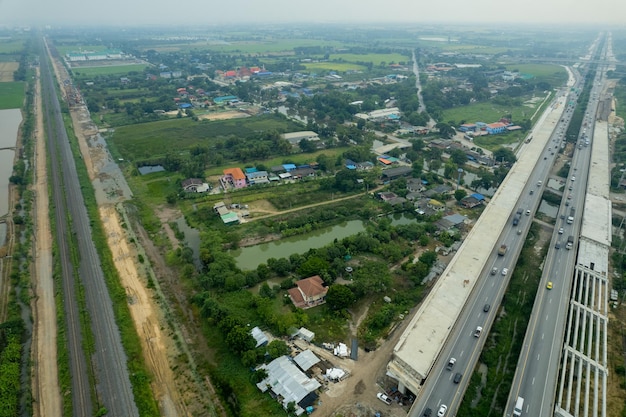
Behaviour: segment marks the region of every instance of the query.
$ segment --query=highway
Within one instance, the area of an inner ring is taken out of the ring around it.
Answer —
[[[489,330],[495,318],[531,223],[533,215],[541,202],[541,196],[551,169],[558,154],[557,150],[572,114],[555,105],[567,101],[568,90],[564,88],[553,101],[554,110],[548,111],[564,111],[559,122],[555,124],[530,176],[521,193],[515,210],[500,235],[497,246],[504,244],[507,248],[506,253],[500,257],[495,250],[489,257],[475,287],[429,375],[410,413],[412,417],[423,416],[429,407],[434,415],[443,403],[448,407],[447,415],[455,415],[461,402],[471,375],[477,363]],[[518,208],[521,212],[519,224],[513,227],[513,218]],[[456,362],[452,370],[445,369],[450,358],[455,358]],[[458,384],[453,381],[457,372],[463,375]],[[483,329],[479,337],[475,337],[475,331],[480,325]],[[507,273],[502,275],[506,267]]]
[[[598,73],[594,82],[583,124],[579,134],[568,178],[563,191],[564,197],[562,201],[550,249],[547,255],[540,286],[516,371],[505,415],[512,415],[515,402],[518,397],[525,398],[521,416],[552,416],[554,412],[556,382],[559,369],[559,360],[563,347],[563,340],[576,258],[576,250],[581,228],[581,222],[591,157],[591,142],[588,146],[585,141],[593,139],[595,118],[598,102],[596,98],[600,93],[597,80],[602,76]],[[574,245],[571,251],[564,248],[568,236],[574,237]],[[572,208],[576,208],[573,221],[570,225],[567,218]],[[552,282],[554,287],[550,290],[546,288],[548,282]],[[562,235],[557,232],[561,226],[565,230]],[[561,248],[557,250],[557,241]]]
[[[68,345],[70,349],[70,369],[72,373],[72,391],[73,415],[82,417],[94,414],[90,383],[87,379],[87,362],[92,366],[95,379],[98,408],[103,407],[108,411],[107,415],[129,417],[138,416],[127,367],[127,359],[121,343],[120,333],[114,318],[113,308],[106,284],[99,257],[91,234],[90,221],[85,207],[77,172],[54,86],[51,67],[46,54],[41,53],[43,102],[52,170],[52,192],[55,205],[56,235],[63,275],[64,291],[64,303],[68,333]],[[76,290],[74,283],[77,278],[81,282],[94,340],[94,356],[88,360],[83,355]],[[70,236],[74,236],[77,243],[78,254],[70,252]],[[79,260],[78,272],[73,270],[71,259],[78,256]]]

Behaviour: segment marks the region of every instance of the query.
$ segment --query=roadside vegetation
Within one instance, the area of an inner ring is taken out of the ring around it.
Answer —
[[[20,147],[23,151],[23,157],[16,160],[10,181],[9,192],[18,197],[16,204],[8,207],[11,211],[7,220],[7,233],[12,233],[15,238],[11,239],[7,236],[6,242],[13,242],[0,248],[0,254],[3,258],[2,282],[0,300],[0,416],[30,415],[32,411],[32,397],[30,373],[30,341],[32,337],[32,328],[30,304],[30,266],[32,241],[27,237],[32,236],[33,224],[31,216],[32,196],[27,186],[32,183],[32,175],[24,169],[27,164],[32,165],[32,139],[34,124],[33,114],[29,111],[33,104],[33,85],[21,82],[0,82],[0,108],[16,108],[23,109],[24,119],[17,140]],[[5,41],[0,42],[0,62],[6,59],[20,62],[20,66],[14,74],[14,79],[25,79],[27,74],[32,75],[22,64],[26,63],[30,52],[28,40],[21,39],[9,42]]]

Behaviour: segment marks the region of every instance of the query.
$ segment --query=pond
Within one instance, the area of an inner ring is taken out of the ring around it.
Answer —
[[[0,217],[7,215],[9,208],[9,179],[12,173],[15,155],[15,150],[6,148],[13,148],[16,146],[18,130],[22,120],[21,109],[7,109],[5,110],[0,110]],[[6,227],[0,227],[0,243],[6,241]]]
[[[180,217],[173,222],[177,225],[178,230],[184,234],[184,238],[183,240],[186,246],[187,246],[192,250],[193,254],[194,265],[198,268],[201,268],[202,264],[201,264],[199,255],[201,239],[200,238],[200,233],[198,229],[193,228],[188,225],[184,217]]]
[[[351,236],[365,230],[365,226],[362,220],[354,220],[341,223],[338,225],[317,230],[306,234],[284,238],[278,241],[265,243],[242,248],[229,252],[235,259],[237,266],[243,270],[252,270],[257,268],[259,264],[266,263],[268,259],[273,258],[277,259],[287,257],[296,253],[300,254],[304,253],[310,249],[323,247],[332,242],[336,239],[340,240],[346,237]]]

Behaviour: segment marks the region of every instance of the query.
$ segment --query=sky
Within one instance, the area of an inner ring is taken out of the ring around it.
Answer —
[[[79,25],[130,26],[172,24],[203,24],[272,23],[327,22],[332,23],[411,22],[518,23],[578,24],[588,25],[603,24],[626,26],[626,0],[588,0],[583,2],[568,0],[528,0],[507,2],[492,0],[395,0],[391,1],[371,0],[111,0],[0,0],[0,25]]]

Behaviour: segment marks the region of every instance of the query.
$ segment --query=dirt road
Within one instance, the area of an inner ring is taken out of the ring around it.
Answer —
[[[46,150],[44,134],[43,117],[40,96],[39,70],[37,69],[37,81],[35,93],[36,115],[35,160],[34,205],[35,217],[35,258],[33,278],[33,287],[35,296],[32,303],[35,326],[33,334],[33,349],[32,354],[35,365],[33,369],[33,413],[34,417],[43,416],[59,417],[62,415],[60,390],[58,383],[57,350],[57,333],[56,310],[52,272],[52,255],[51,246],[52,238],[49,220],[48,188],[47,183]]]

